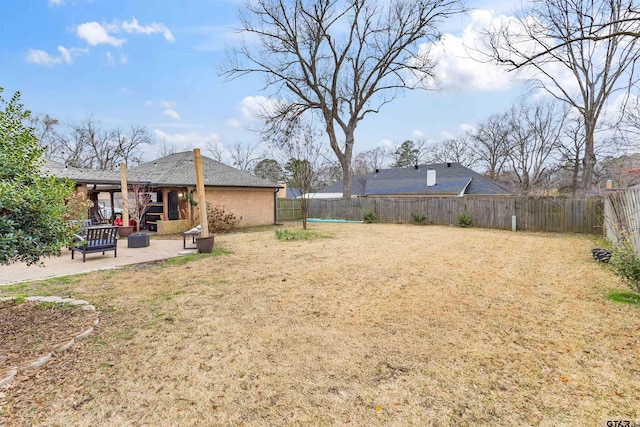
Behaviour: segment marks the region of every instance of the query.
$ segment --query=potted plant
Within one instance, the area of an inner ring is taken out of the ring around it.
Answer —
[[[127,238],[129,248],[137,248],[149,246],[149,235],[146,233],[142,233],[140,228],[145,214],[152,202],[152,196],[149,188],[141,185],[133,185],[129,190],[129,194],[133,197],[130,203],[129,214],[131,218],[130,224],[135,228],[135,232],[129,235]]]
[[[203,237],[197,237],[196,240],[196,245],[198,253],[210,253],[213,251],[214,243],[214,235],[209,235],[211,236]]]

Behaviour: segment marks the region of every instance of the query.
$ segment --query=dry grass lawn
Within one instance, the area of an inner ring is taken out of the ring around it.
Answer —
[[[429,226],[362,224],[309,224],[321,236],[311,241],[277,241],[273,230],[218,236],[216,245],[229,253],[173,265],[152,265],[1,289],[0,296],[23,294],[72,295],[95,303],[102,316],[96,333],[33,374],[24,374],[0,395],[0,422],[9,425],[145,426],[194,425],[353,425],[364,426],[443,425],[602,425],[608,419],[640,420],[640,312],[637,307],[607,301],[606,293],[621,286],[609,269],[594,262],[589,251],[594,244],[589,237]]]

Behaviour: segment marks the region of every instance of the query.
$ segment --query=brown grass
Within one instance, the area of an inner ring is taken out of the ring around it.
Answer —
[[[14,289],[0,289],[0,296],[15,293],[69,293],[95,303],[102,312],[97,334],[53,361],[37,375],[22,378],[0,398],[0,410],[8,424],[83,425],[443,425],[596,425],[610,419],[640,419],[640,313],[636,307],[606,301],[606,292],[620,285],[608,269],[592,261],[589,250],[594,244],[586,237],[407,225],[311,224],[323,236],[311,241],[280,242],[272,230],[219,236],[215,242],[231,254],[179,264],[89,274],[66,283],[53,281]]]

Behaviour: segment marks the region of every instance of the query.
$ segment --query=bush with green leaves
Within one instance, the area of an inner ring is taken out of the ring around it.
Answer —
[[[7,103],[0,95],[0,264],[8,264],[18,261],[25,262],[29,265],[39,262],[41,258],[58,254],[60,248],[67,245],[71,239],[71,231],[63,218],[69,213],[64,201],[74,191],[74,184],[67,180],[61,181],[51,175],[43,177],[40,169],[44,149],[39,146],[33,129],[25,124],[31,114],[19,101],[20,95],[18,91]]]
[[[472,217],[470,213],[466,210],[464,210],[458,214],[458,225],[461,227],[472,227],[473,223]]]
[[[423,213],[413,213],[412,216],[412,220],[415,224],[419,224],[424,225],[427,219],[427,214]]]
[[[372,223],[376,221],[377,219],[377,215],[372,210],[368,210],[364,213],[363,217],[363,221],[366,223]]]
[[[624,283],[636,292],[640,292],[640,259],[635,248],[630,239],[626,238],[619,242],[613,247],[610,262],[614,272],[620,277],[621,277]]]

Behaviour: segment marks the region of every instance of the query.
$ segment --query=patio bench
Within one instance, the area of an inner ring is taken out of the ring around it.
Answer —
[[[104,256],[106,251],[114,251],[114,257],[117,257],[117,231],[118,227],[114,226],[99,226],[97,227],[91,227],[87,228],[83,236],[75,235],[75,240],[72,247],[72,259],[74,259],[74,253],[77,251],[83,253],[83,262],[86,262],[86,253],[102,252]]]
[[[183,232],[183,249],[187,249],[186,244],[186,242],[187,236],[191,236],[192,244],[196,244],[196,237],[200,235],[201,233],[201,226],[199,225],[187,231]],[[188,248],[191,249],[193,248]]]

